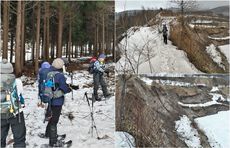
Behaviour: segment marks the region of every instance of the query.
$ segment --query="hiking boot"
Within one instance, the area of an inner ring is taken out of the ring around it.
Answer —
[[[64,146],[64,142],[60,140],[57,140],[57,142],[52,144],[49,144],[50,147],[63,147]]]

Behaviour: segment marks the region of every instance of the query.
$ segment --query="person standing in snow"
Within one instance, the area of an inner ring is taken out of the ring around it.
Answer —
[[[60,58],[58,58],[53,61],[52,65],[49,70],[52,72],[57,72],[54,77],[55,87],[55,88],[61,90],[56,92],[58,92],[62,93],[62,95],[59,94],[57,95],[61,97],[55,98],[54,97],[51,101],[51,106],[50,104],[51,110],[51,117],[48,122],[48,124],[46,128],[45,135],[47,137],[49,137],[49,146],[54,147],[60,147],[64,146],[62,145],[63,143],[57,140],[57,125],[59,121],[60,113],[61,115],[62,106],[64,103],[64,95],[67,93],[71,92],[71,90],[67,83],[66,84],[66,79],[63,73],[64,61]],[[55,94],[56,91],[54,91]]]
[[[10,126],[13,134],[14,140],[13,148],[14,147],[19,147],[21,148],[26,147],[26,142],[25,144],[26,138],[26,129],[25,125],[24,114],[22,110],[22,108],[24,105],[24,99],[22,96],[22,82],[20,79],[16,79],[15,75],[13,73],[13,67],[11,63],[8,63],[7,59],[3,59],[1,63],[0,62],[1,70],[0,88],[1,92],[1,109],[0,107],[1,113],[1,147],[6,147],[6,140],[9,130]]]
[[[98,98],[98,94],[97,92],[99,88],[99,85],[101,85],[104,97],[107,97],[111,95],[108,92],[107,87],[105,81],[103,77],[103,75],[105,71],[105,63],[104,65],[105,58],[105,54],[100,54],[98,58],[99,59],[94,62],[93,78],[94,86],[94,91],[93,96],[96,101],[101,101],[101,98]]]
[[[164,42],[166,45],[167,43],[168,30],[165,23],[163,25],[163,31],[162,29]]]
[[[46,79],[47,74],[51,71],[50,66],[51,66],[48,62],[44,61],[46,62],[43,62],[40,69],[39,68],[38,81],[38,95],[40,99],[39,103],[38,101],[38,106],[42,106],[42,101],[41,101],[43,96],[42,96],[41,92],[42,94],[42,88],[43,90],[42,86],[43,88],[43,83]]]

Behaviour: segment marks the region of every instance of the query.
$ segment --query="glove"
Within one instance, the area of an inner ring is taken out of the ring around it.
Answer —
[[[69,84],[70,89],[77,90],[79,89],[79,85],[75,85]]]

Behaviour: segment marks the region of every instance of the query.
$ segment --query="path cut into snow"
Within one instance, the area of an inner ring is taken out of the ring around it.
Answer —
[[[122,53],[121,58],[116,65],[116,69],[118,73],[122,73],[125,71],[134,71],[139,74],[150,73],[160,72],[177,73],[202,73],[189,61],[185,52],[177,49],[177,47],[172,45],[171,41],[168,40],[168,44],[167,45],[163,43],[163,35],[158,30],[158,26],[153,26],[151,27],[132,27],[127,30],[127,37],[124,37],[121,41],[118,46]],[[172,20],[172,18],[163,18],[164,22],[166,22],[169,31],[169,24]]]
[[[203,131],[204,131],[207,137],[211,147],[216,148],[229,148],[230,146],[230,111],[221,111],[216,114],[198,118],[195,119],[195,121],[198,125],[199,128]]]

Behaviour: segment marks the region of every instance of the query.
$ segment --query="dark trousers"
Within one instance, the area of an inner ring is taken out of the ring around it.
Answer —
[[[109,95],[108,94],[107,86],[106,85],[105,81],[103,77],[103,73],[100,73],[98,72],[93,74],[94,89],[94,95],[95,99],[98,99],[98,93],[97,92],[99,88],[99,85],[101,85],[104,97],[105,96]]]
[[[9,130],[10,126],[11,127],[13,135],[14,141],[13,147],[19,148],[23,148],[26,147],[25,140],[26,142],[26,128],[25,126],[24,115],[22,111],[21,113],[17,115],[15,116],[17,117],[12,117],[8,119],[1,119],[1,147],[5,147],[6,145],[6,140]],[[20,115],[20,123],[18,117]]]
[[[165,45],[166,43],[167,45],[167,35],[163,35]]]
[[[57,126],[61,112],[62,108],[62,106],[51,106],[51,108],[52,116],[47,125],[45,134],[48,138],[49,136],[49,144],[52,145],[56,143],[57,141]],[[47,107],[47,111],[49,110]]]

